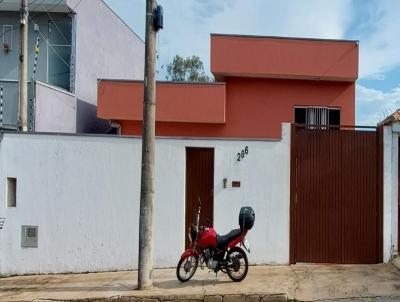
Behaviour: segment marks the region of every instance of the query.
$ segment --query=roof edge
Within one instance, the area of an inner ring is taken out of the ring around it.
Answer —
[[[387,115],[384,119],[377,123],[378,126],[389,126],[394,124],[400,122],[400,108],[399,108],[389,115]]]
[[[210,36],[215,36],[236,37],[249,38],[272,39],[293,40],[317,41],[326,42],[331,42],[348,43],[359,44],[359,40],[336,39],[313,38],[301,37],[278,36],[258,35],[233,34],[215,33],[210,33]]]
[[[161,80],[157,80],[156,83],[159,84],[167,84],[186,85],[226,85],[226,83],[222,81],[214,82],[178,82]],[[144,83],[144,80],[139,80],[119,79],[100,79],[100,77],[97,81],[98,83],[102,81],[115,82],[123,82],[140,83]]]
[[[139,36],[140,35],[136,33],[132,27],[127,24],[128,23],[124,21],[121,16],[119,16],[111,6],[107,4],[107,2],[103,0],[100,1],[118,18],[133,34],[144,44],[146,42]]]

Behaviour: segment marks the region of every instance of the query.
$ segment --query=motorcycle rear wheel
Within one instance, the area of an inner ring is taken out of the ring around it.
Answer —
[[[180,282],[186,282],[190,280],[196,272],[198,264],[198,257],[194,256],[195,255],[191,255],[187,257],[179,260],[177,267],[176,272],[177,277]]]
[[[227,269],[227,273],[230,279],[235,282],[239,282],[243,280],[246,276],[248,271],[248,259],[246,254],[242,248],[238,247],[233,247],[235,248],[230,249],[227,256],[229,264],[228,265]]]

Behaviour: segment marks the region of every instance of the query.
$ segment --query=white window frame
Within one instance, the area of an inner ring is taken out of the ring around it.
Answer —
[[[3,34],[2,44],[4,45],[6,41],[5,42],[6,35],[6,31],[8,31],[8,28],[11,28],[11,31],[8,32],[12,33],[10,35],[11,37],[9,46],[9,50],[12,50],[13,48],[13,32],[14,26],[12,25],[4,24],[3,27],[2,36]]]

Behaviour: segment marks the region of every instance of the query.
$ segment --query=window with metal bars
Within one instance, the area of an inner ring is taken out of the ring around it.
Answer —
[[[320,107],[295,107],[295,123],[299,124],[312,125],[340,125],[340,109],[336,108]]]

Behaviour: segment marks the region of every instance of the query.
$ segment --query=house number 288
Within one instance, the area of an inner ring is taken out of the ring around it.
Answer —
[[[245,156],[248,155],[249,151],[249,149],[247,145],[243,150],[240,151],[242,152],[237,153],[237,161],[241,161],[242,158],[243,160]]]

